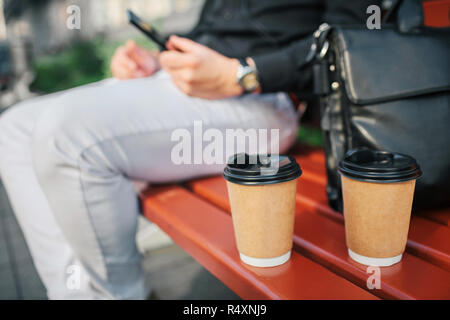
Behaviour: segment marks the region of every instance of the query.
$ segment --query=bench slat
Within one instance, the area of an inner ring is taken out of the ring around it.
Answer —
[[[441,224],[432,221],[421,216],[412,216],[407,245],[407,251],[425,259],[449,271],[450,271],[450,228]],[[344,216],[330,208],[327,201],[325,190],[313,182],[299,179],[297,198],[297,203],[306,207],[311,211],[325,216],[342,224],[344,223]]]
[[[419,217],[412,217],[406,251],[422,258],[450,272],[450,230],[449,228]],[[304,207],[310,212],[317,213],[343,225],[344,221],[343,216],[339,213],[331,209],[328,205],[324,189],[311,182],[301,178],[298,183],[297,202],[297,206]],[[215,177],[198,180],[188,184],[198,194],[212,202],[226,211],[231,211],[226,193],[226,187],[225,183],[221,177]]]
[[[450,210],[448,209],[437,209],[429,210],[419,209],[415,211],[415,214],[421,216],[421,217],[432,221],[446,226],[450,228]]]
[[[340,219],[332,220],[323,215],[312,213],[309,207],[298,202],[296,210],[295,233],[294,242],[300,252],[349,280],[365,288],[367,279],[366,267],[355,262],[348,257],[345,242],[344,227]],[[381,268],[382,289],[372,292],[383,298],[416,299],[450,298],[450,273],[430,263],[405,252],[404,258],[401,263],[387,268]],[[224,179],[220,177],[213,177],[194,181],[188,184],[195,193],[214,203],[228,212],[230,211],[226,187]],[[418,274],[426,280],[426,285],[418,280]],[[309,188],[301,182],[300,188]]]
[[[302,256],[294,250],[290,261],[282,266],[264,269],[246,266],[240,262],[234,239],[231,217],[223,211],[199,198],[192,193],[178,186],[152,188],[141,194],[142,203],[145,216],[156,223],[201,264],[243,298],[250,299],[376,299],[375,296],[333,273],[316,263]]]
[[[450,20],[449,16],[450,8],[450,0],[435,0],[433,1],[423,1],[424,13],[424,23],[426,26],[441,27],[450,27]]]

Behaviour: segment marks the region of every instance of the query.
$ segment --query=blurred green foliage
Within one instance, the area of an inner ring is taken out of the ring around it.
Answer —
[[[56,54],[38,58],[34,63],[35,79],[31,86],[31,90],[45,93],[49,93],[58,91],[100,80],[104,77],[104,66],[105,62],[94,42],[78,42],[70,48]]]
[[[322,134],[320,128],[304,125],[301,124],[299,129],[298,131],[297,140],[298,140],[305,144],[317,147],[321,147],[322,145]]]
[[[111,41],[98,37],[90,41],[83,41],[75,43],[69,48],[55,54],[38,57],[33,64],[35,75],[35,79],[31,86],[31,90],[43,93],[50,93],[90,83],[111,77],[111,73],[109,67],[111,58],[116,48],[124,43],[121,41]],[[139,45],[151,50],[156,48],[148,39],[142,37],[134,39]]]

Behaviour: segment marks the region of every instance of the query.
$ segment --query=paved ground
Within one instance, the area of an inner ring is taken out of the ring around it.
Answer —
[[[23,235],[12,211],[3,186],[0,181],[0,299],[46,299],[45,290],[37,274],[34,266]]]
[[[141,221],[140,232],[138,236],[140,248],[145,252],[144,268],[148,271],[148,275],[157,297],[161,299],[239,299],[237,296],[175,244],[171,243],[168,237],[156,229]],[[25,241],[9,204],[4,188],[0,180],[0,299],[46,299],[45,290],[37,274]]]

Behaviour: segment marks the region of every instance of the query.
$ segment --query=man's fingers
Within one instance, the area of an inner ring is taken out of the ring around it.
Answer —
[[[141,78],[149,76],[149,73],[147,71],[143,70],[137,70],[132,74],[132,78]]]
[[[131,73],[137,70],[138,69],[136,64],[133,61],[133,64],[129,64],[131,63],[127,60],[125,59],[118,59],[116,63],[114,65],[118,68],[116,69],[121,69],[126,70],[126,71]]]
[[[213,87],[217,85],[213,82],[207,81],[206,82],[201,78],[197,72],[191,68],[181,68],[177,69],[171,70],[169,72],[172,78],[190,85],[197,85],[201,84],[203,89],[204,88]]]
[[[175,69],[191,67],[196,67],[199,62],[197,57],[193,55],[176,51],[165,51],[160,54],[160,63],[163,68],[167,70],[170,69]]]
[[[184,93],[189,96],[194,96],[195,94],[194,87],[191,85],[183,81],[176,78],[172,78],[175,85]]]
[[[112,62],[115,63],[117,63],[126,66],[128,69],[133,70],[137,69],[137,65],[136,62],[131,59],[128,55],[125,47],[121,47],[117,49],[117,50],[113,60],[116,60]]]
[[[166,44],[166,48],[169,50],[175,50],[175,51],[177,50],[175,46],[169,41],[167,41]]]
[[[130,64],[129,58],[125,55],[125,59],[123,56],[115,56],[111,62],[111,70],[114,76],[120,79],[128,79],[132,77],[133,73],[134,73],[138,70],[136,65],[132,60]]]
[[[130,58],[136,62],[139,68],[146,72],[149,75],[153,73],[157,70],[158,66],[156,60],[156,59],[153,55],[141,48],[137,47],[135,48],[137,49],[129,53]]]
[[[125,66],[121,65],[117,65],[111,69],[114,76],[115,77],[122,80],[138,78],[146,77],[150,75],[145,71],[141,69],[131,70],[127,69]]]
[[[118,62],[119,63],[112,64],[111,69],[113,76],[120,79],[127,79],[131,78],[133,71],[131,70],[126,66]]]
[[[179,36],[172,35],[169,39],[167,44],[171,50],[178,50],[184,52],[191,52],[193,51],[201,45],[187,38],[177,37]]]
[[[127,40],[125,44],[125,48],[127,52],[129,52],[134,50],[139,47],[137,45],[135,42],[136,41],[131,40]]]
[[[114,67],[113,66],[112,70],[111,70],[114,77],[119,79],[121,80],[130,79],[131,77],[131,73],[127,70],[123,68],[117,67],[118,66]]]

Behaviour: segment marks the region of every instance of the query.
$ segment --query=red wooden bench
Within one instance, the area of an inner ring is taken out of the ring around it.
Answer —
[[[407,249],[402,262],[391,267],[381,268],[381,289],[368,290],[366,282],[370,275],[366,271],[366,267],[353,261],[348,257],[345,242],[343,217],[328,206],[326,200],[324,163],[323,152],[298,145],[293,152],[297,160],[302,166],[304,173],[298,181],[298,188],[294,238],[294,251],[292,260],[286,264],[279,267],[263,269],[246,266],[240,262],[235,244],[225,180],[221,177],[209,177],[190,182],[183,186],[152,187],[142,194],[144,214],[151,220],[156,223],[201,264],[243,298],[254,299],[266,298],[273,299],[343,299],[388,298],[413,299],[450,298],[450,209],[417,214],[412,217]]]
[[[200,179],[181,185],[151,187],[141,194],[142,207],[145,216],[158,225],[195,259],[241,297],[248,299],[450,299],[450,208],[431,211],[413,211],[406,251],[401,262],[393,266],[381,268],[381,288],[369,290],[367,286],[367,279],[371,276],[366,267],[355,262],[348,257],[345,241],[343,216],[328,206],[325,190],[326,184],[324,153],[319,149],[298,145],[291,150],[304,171],[298,182],[297,200],[294,236],[294,248],[291,260],[285,264],[275,268],[255,268],[241,263],[235,243],[225,180],[219,176]],[[424,1],[427,25],[449,26],[450,0]]]

